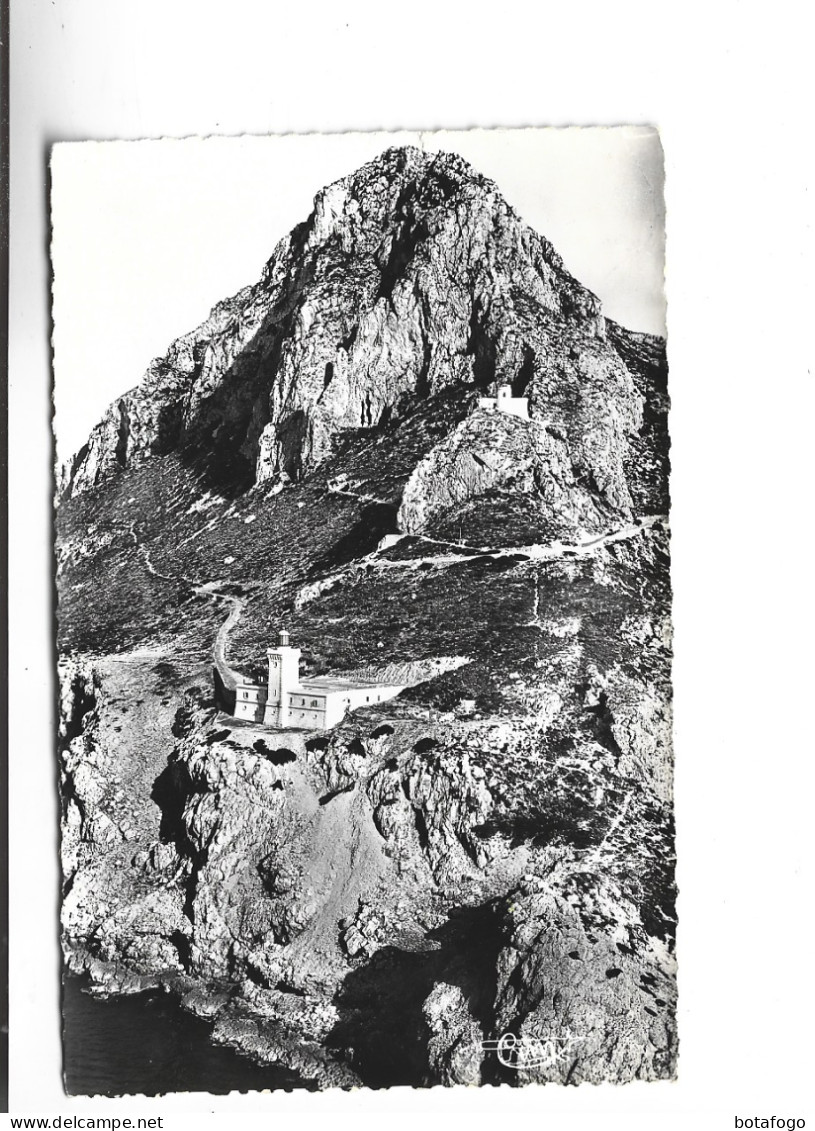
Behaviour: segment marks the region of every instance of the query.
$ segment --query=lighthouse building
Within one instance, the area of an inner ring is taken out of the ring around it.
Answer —
[[[327,729],[342,721],[347,713],[360,707],[386,701],[396,696],[404,689],[404,685],[380,684],[363,680],[337,677],[320,677],[301,680],[299,674],[300,649],[291,647],[288,632],[280,631],[278,647],[267,649],[268,667],[268,682],[266,687],[249,683],[239,683],[236,689],[235,717],[261,723],[270,727],[300,729]]]
[[[478,399],[478,407],[500,412],[525,420],[529,420],[528,403],[528,397],[513,397],[512,392],[512,386],[508,384],[500,384],[497,389],[497,394],[496,398],[484,397]]]

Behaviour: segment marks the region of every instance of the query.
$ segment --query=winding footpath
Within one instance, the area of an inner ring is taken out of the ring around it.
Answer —
[[[229,613],[219,628],[214,640],[212,655],[214,665],[224,686],[228,689],[234,691],[238,683],[245,682],[245,676],[229,666],[226,655],[229,634],[240,618],[245,602],[243,598],[221,592],[216,588],[219,582],[200,583],[184,574],[170,575],[162,573],[154,566],[147,547],[140,542],[134,528],[136,524],[130,523],[129,533],[144,561],[148,573],[158,579],[175,583],[181,582],[190,586],[194,593],[229,605]]]
[[[667,516],[652,515],[601,536],[571,544],[558,542],[517,546],[494,549],[440,541],[419,535],[419,539],[429,545],[442,545],[458,547],[468,553],[438,553],[405,560],[388,560],[380,556],[407,535],[399,535],[344,569],[301,588],[296,598],[295,607],[301,608],[338,582],[351,571],[360,571],[373,564],[377,569],[414,570],[427,565],[444,568],[481,557],[498,558],[519,557],[529,561],[552,560],[590,555],[606,545],[631,539],[656,526],[667,522]],[[182,582],[190,586],[194,593],[229,605],[229,610],[214,639],[212,653],[213,663],[224,686],[231,691],[246,680],[245,676],[231,667],[226,659],[229,635],[239,620],[245,605],[244,598],[218,591],[219,581],[202,583],[183,574],[167,575],[156,569],[145,545],[140,542],[134,528],[136,524],[130,523],[129,532],[151,575],[161,580],[175,583]]]
[[[656,526],[667,522],[667,516],[652,515],[603,535],[572,544],[557,541],[549,544],[531,544],[493,549],[437,540],[420,535],[413,536],[430,545],[456,546],[468,553],[439,553],[401,560],[382,559],[380,555],[390,549],[407,535],[394,536],[386,545],[382,545],[346,568],[301,588],[295,600],[295,607],[301,608],[326,590],[331,588],[351,571],[361,571],[370,565],[379,570],[415,570],[423,566],[447,567],[485,557],[496,559],[508,557],[519,557],[529,561],[553,560],[586,556],[609,544],[629,540]]]
[[[238,683],[246,682],[246,677],[229,666],[226,656],[226,651],[229,634],[240,618],[245,602],[243,598],[223,593],[214,592],[205,585],[195,587],[195,592],[215,599],[227,602],[231,606],[227,617],[220,626],[216,635],[213,646],[213,662],[224,685],[230,690],[234,691]]]

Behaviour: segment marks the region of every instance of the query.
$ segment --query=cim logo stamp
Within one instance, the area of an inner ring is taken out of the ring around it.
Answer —
[[[481,1043],[481,1047],[484,1052],[496,1054],[499,1061],[503,1066],[518,1071],[536,1068],[550,1068],[569,1061],[573,1047],[582,1041],[582,1036],[552,1037],[548,1038],[518,1037],[509,1031],[496,1040],[488,1040]]]

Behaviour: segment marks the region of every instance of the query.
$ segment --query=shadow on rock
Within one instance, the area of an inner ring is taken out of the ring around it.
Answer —
[[[480,1041],[492,1035],[493,1009],[496,992],[496,962],[502,940],[498,907],[490,903],[477,907],[452,909],[444,925],[427,932],[425,950],[405,950],[387,945],[346,976],[334,1000],[341,1016],[327,1037],[328,1046],[349,1062],[366,1087],[426,1086],[459,1082],[445,1068],[456,1045],[466,1040],[471,1046],[476,1073],[481,1059]],[[437,1011],[430,996],[440,987],[448,988],[459,1008]],[[493,1082],[489,1063],[481,1068],[481,1082]]]
[[[184,838],[183,812],[187,799],[194,790],[186,763],[176,760],[171,756],[166,767],[155,779],[150,796],[161,812],[159,838],[162,843],[178,842]]]
[[[397,506],[385,503],[371,503],[363,508],[359,519],[351,529],[342,537],[315,563],[314,573],[319,574],[327,570],[335,569],[364,556],[374,550],[385,535],[397,532]]]

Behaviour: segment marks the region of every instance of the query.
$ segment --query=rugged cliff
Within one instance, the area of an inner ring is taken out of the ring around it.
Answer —
[[[324,1085],[618,1081],[671,1077],[675,1061],[666,392],[663,343],[605,321],[598,300],[569,275],[551,245],[523,225],[491,184],[454,156],[395,149],[319,194],[311,217],[277,247],[259,283],[223,303],[111,408],[66,472],[58,515],[62,669],[63,925],[67,959],[109,994],[163,984],[214,1025],[214,1038]],[[227,639],[230,663],[256,671],[275,630],[285,621],[313,673],[410,667],[429,676],[389,704],[357,712],[325,735],[267,730],[230,719],[210,666],[215,633],[237,601],[243,613]],[[477,406],[501,382],[529,399],[529,422]]]
[[[625,364],[607,333],[598,300],[567,273],[552,246],[522,223],[492,185],[456,156],[396,149],[318,194],[311,218],[278,245],[259,282],[218,305],[201,327],[174,342],[165,357],[154,361],[140,385],[113,405],[65,474],[67,493],[80,493],[150,456],[176,450],[198,458],[205,451],[216,476],[246,486],[286,477],[299,480],[330,454],[336,438],[348,430],[379,428],[403,417],[414,402],[454,388],[475,393],[505,382],[530,399],[536,465],[541,479],[582,500],[582,510],[628,514],[632,505],[623,466],[629,443],[641,425],[642,399]]]

